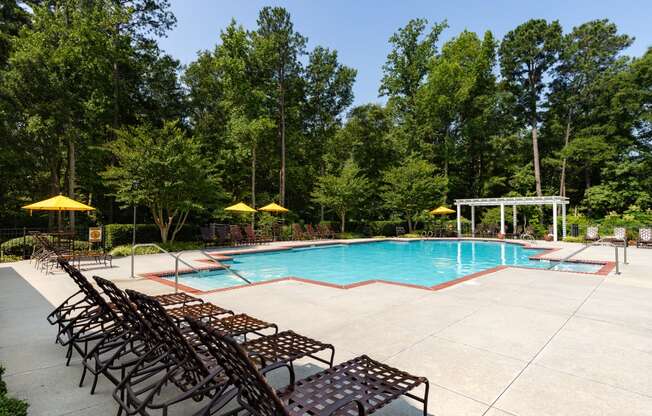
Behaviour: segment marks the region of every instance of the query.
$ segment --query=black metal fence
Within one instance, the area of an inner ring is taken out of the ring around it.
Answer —
[[[70,241],[73,249],[89,246],[89,226],[77,226],[73,231],[68,228],[60,233],[47,228],[34,228],[30,227],[14,228],[0,228],[0,261],[27,259],[31,256],[34,248],[34,240],[30,234],[37,232],[48,234],[55,236],[64,237]],[[104,233],[102,233],[102,242],[94,243],[100,247],[104,247]]]

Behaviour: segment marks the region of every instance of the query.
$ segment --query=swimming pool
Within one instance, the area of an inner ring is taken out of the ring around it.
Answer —
[[[260,253],[234,255],[233,260],[223,262],[252,282],[261,282],[286,277],[298,277],[338,285],[348,285],[369,280],[379,280],[430,287],[502,265],[535,268],[550,268],[553,262],[529,259],[543,250],[527,248],[522,245],[498,242],[443,240],[419,240],[415,241],[386,241],[352,244],[340,244],[306,247]],[[178,280],[180,284],[204,291],[241,285],[242,281],[229,272],[222,270],[211,270],[198,273],[181,274]],[[564,263],[556,266],[557,270],[594,273],[601,268],[601,264]],[[174,280],[174,276],[167,275],[162,278]]]

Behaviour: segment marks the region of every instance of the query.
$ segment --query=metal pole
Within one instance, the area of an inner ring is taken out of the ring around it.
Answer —
[[[553,212],[553,241],[558,241],[558,234],[557,215],[557,206],[556,202],[553,202],[552,206]]]
[[[459,204],[457,204],[457,235],[459,239],[461,236],[461,205]]]
[[[628,264],[627,257],[627,247],[628,245],[627,236],[625,236],[624,243],[624,253],[623,258],[624,256],[623,263],[624,264]]]
[[[179,260],[179,256],[182,254],[180,253],[179,252],[175,258],[175,288],[174,293],[177,293],[178,291],[178,286],[179,272],[178,268]]]
[[[476,238],[475,237],[475,206],[473,205],[471,205],[471,225],[472,237]]]
[[[134,258],[135,254],[136,234],[136,211],[137,207],[134,203],[133,210],[133,220],[132,239],[132,243],[131,264],[131,278],[134,278]]]
[[[619,267],[618,250],[618,249],[617,245],[614,245],[615,251],[615,259],[616,273],[614,273],[618,275],[620,274]]]

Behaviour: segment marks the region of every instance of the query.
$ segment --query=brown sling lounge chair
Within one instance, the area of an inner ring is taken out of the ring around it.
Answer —
[[[639,231],[639,235],[637,239],[637,248],[652,247],[652,228],[645,227],[647,228],[640,228]]]
[[[208,398],[208,402],[198,414],[214,414],[235,396],[235,391],[225,374],[196,333],[177,325],[152,297],[127,289],[129,296],[150,326],[157,331],[166,351],[156,359],[160,365],[154,365],[151,357],[145,356],[123,379],[115,390],[113,395],[123,410],[130,414],[151,415],[150,411],[161,411],[166,415],[170,407],[182,401],[192,398],[197,401]],[[294,334],[290,330],[272,335],[264,336],[243,344],[244,348],[264,362],[270,364],[265,371],[269,371],[280,366],[292,366],[292,361],[305,357],[313,357],[316,352],[331,349],[331,364],[334,351],[332,346]],[[175,385],[179,391],[172,395],[158,395],[165,387]],[[219,322],[213,321],[205,325],[217,326]],[[319,360],[328,364],[327,360]]]
[[[242,234],[240,227],[236,225],[231,225],[230,228],[230,233],[231,241],[232,241],[234,245],[238,245],[242,244],[246,242],[244,237]]]
[[[320,237],[313,227],[312,224],[306,224],[306,233],[310,239],[317,239]]]
[[[335,234],[332,230],[328,224],[322,223],[323,224],[318,224],[317,228],[321,237],[327,239],[335,238]]]
[[[209,328],[199,321],[189,319],[189,324],[209,353],[224,370],[230,381],[238,390],[237,401],[248,414],[259,416],[288,416],[365,415],[373,413],[403,395],[423,403],[423,414],[427,416],[427,405],[429,386],[427,378],[414,376],[371,359],[364,355],[355,358],[301,380],[295,380],[293,366],[285,366],[290,374],[290,383],[286,388],[276,391],[269,385],[264,377],[264,371],[259,371],[254,361],[258,357],[248,355],[246,350],[233,339]],[[409,392],[421,384],[425,385],[425,393],[421,398]]]

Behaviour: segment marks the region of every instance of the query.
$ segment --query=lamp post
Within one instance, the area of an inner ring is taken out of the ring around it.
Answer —
[[[137,206],[135,202],[134,201],[133,208],[133,219],[132,240],[132,249],[134,245],[135,247],[136,241],[136,214]],[[139,185],[140,184],[138,180],[135,180],[132,184],[132,191],[136,191],[138,189]]]

